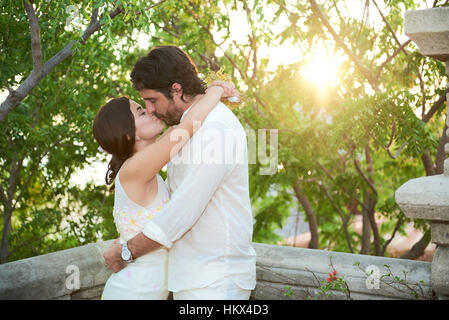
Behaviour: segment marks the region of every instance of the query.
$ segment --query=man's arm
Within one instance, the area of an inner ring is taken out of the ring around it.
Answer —
[[[131,252],[133,260],[148,253],[155,250],[159,249],[161,246],[161,244],[147,237],[141,232],[127,242],[128,248]]]
[[[170,200],[156,217],[147,223],[143,231],[132,239],[128,241],[128,247],[132,253],[134,259],[140,256],[159,248],[162,245],[168,248],[172,247],[172,243],[182,237],[196,222],[203,212],[215,192],[221,184],[223,180],[236,164],[234,163],[225,163],[225,156],[226,152],[232,152],[234,143],[225,143],[226,128],[223,123],[215,122],[205,123],[201,133],[193,139],[201,139],[201,150],[196,150],[190,147],[196,144],[193,142],[184,148],[190,148],[189,152],[201,152],[201,159],[200,163],[190,163],[186,169],[187,171],[182,183],[172,195]],[[217,156],[215,159],[213,155]]]
[[[182,237],[196,222],[203,212],[211,198],[226,176],[235,166],[235,162],[230,163],[225,162],[227,152],[233,152],[235,140],[230,143],[226,143],[226,127],[223,123],[210,121],[206,123],[182,150],[190,155],[193,152],[201,152],[201,158],[200,163],[189,163],[186,169],[186,173],[182,183],[172,195],[170,200],[163,208],[159,214],[145,225],[144,230],[128,241],[128,248],[131,252],[133,260],[163,246],[170,248],[173,242]],[[104,255],[107,266],[117,273],[126,266],[120,255],[121,245],[117,244],[106,251]],[[194,139],[200,139],[201,148],[196,149],[191,146],[196,146]],[[213,155],[217,155],[218,161],[207,161],[214,159]]]

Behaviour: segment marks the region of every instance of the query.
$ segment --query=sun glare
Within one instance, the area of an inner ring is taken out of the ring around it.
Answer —
[[[338,81],[338,77],[337,73],[339,67],[342,62],[342,59],[338,57],[329,57],[326,55],[317,54],[307,62],[301,70],[301,74],[309,81],[316,86],[328,86],[333,84]]]

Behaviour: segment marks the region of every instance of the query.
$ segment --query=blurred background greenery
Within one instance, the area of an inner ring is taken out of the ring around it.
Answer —
[[[448,1],[392,0],[251,0],[201,1],[197,0],[127,1],[80,0],[32,1],[0,0],[0,197],[1,263],[118,237],[112,217],[113,195],[104,184],[108,156],[98,151],[91,130],[92,122],[97,110],[110,98],[126,95],[143,104],[130,82],[130,72],[135,62],[155,45],[178,45],[192,57],[204,78],[218,72],[232,80],[245,97],[244,102],[233,110],[247,130],[278,129],[278,171],[271,175],[261,175],[262,162],[250,164],[250,189],[254,218],[254,242],[277,243],[281,238],[275,231],[284,225],[292,209],[303,212],[310,232],[309,248],[388,256],[387,246],[396,235],[406,235],[406,227],[410,222],[394,202],[394,192],[403,183],[415,177],[442,173],[444,156],[447,80],[443,63],[422,56],[404,34],[404,12],[408,10],[448,5]],[[415,258],[420,257],[429,241],[429,222],[414,220],[414,226],[423,233],[422,238],[402,257]],[[353,226],[357,216],[362,220],[362,231],[357,233]],[[36,37],[34,22],[38,24],[40,38]]]

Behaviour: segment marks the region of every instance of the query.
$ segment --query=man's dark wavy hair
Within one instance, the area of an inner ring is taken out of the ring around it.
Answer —
[[[155,90],[164,94],[168,99],[172,99],[171,87],[173,83],[177,83],[182,84],[183,94],[180,98],[184,101],[184,96],[194,96],[205,93],[206,84],[198,77],[197,68],[189,56],[183,51],[177,47],[173,46],[157,46],[152,49],[147,56],[141,58],[135,65],[131,73],[131,78],[133,85],[136,90],[149,89]]]

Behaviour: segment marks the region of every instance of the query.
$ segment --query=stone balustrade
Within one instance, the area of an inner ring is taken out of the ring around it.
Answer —
[[[257,285],[252,294],[252,299],[261,300],[294,299],[398,299],[432,299],[432,290],[430,285],[431,263],[427,262],[318,250],[254,243],[257,256]],[[111,244],[110,240],[16,261],[0,265],[0,299],[100,299],[104,284],[112,272],[106,267],[102,252]],[[327,284],[328,273],[337,270],[337,276],[344,278],[349,289],[348,295],[339,290],[329,290],[329,296],[319,295],[319,287]]]
[[[407,182],[396,191],[396,202],[408,217],[426,219],[431,221],[431,241],[437,245],[432,262],[431,275],[431,284],[439,299],[449,299],[449,158],[444,161],[444,174],[430,176],[413,179]],[[449,7],[409,11],[405,15],[405,34],[416,43],[422,54],[446,62],[446,73],[449,77]],[[445,123],[449,128],[449,109]],[[445,144],[445,153],[449,153],[449,144]],[[449,101],[449,93],[446,100]],[[449,136],[449,129],[447,134]]]
[[[443,8],[435,8],[407,11],[405,14],[405,20],[404,27],[406,35],[417,44],[420,52],[424,55],[444,61],[449,60],[449,8]]]

